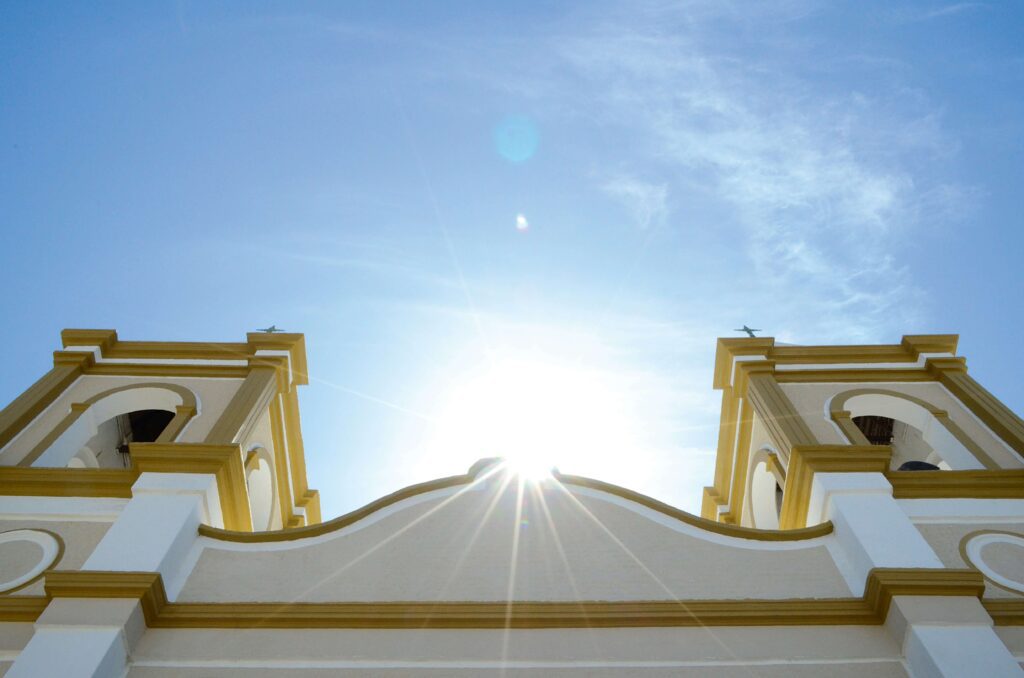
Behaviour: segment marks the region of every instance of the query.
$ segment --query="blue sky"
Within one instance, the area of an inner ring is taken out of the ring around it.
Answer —
[[[607,398],[561,419],[602,433],[605,410],[621,414],[622,453],[576,451],[562,470],[600,476],[694,511],[711,476],[720,395],[710,389],[714,339],[745,323],[792,343],[895,342],[903,333],[958,332],[973,375],[1018,412],[1024,409],[1024,391],[1013,363],[1024,327],[1020,312],[1024,155],[1024,7],[1014,2],[842,3],[790,1],[730,3],[709,0],[677,3],[166,3],[85,4],[5,3],[0,10],[0,279],[7,350],[16,358],[0,377],[0,400],[7,402],[47,370],[62,327],[113,327],[126,339],[231,341],[270,323],[306,334],[312,382],[300,395],[311,484],[321,490],[325,516],[338,514],[411,482],[462,471],[491,446],[446,452],[433,445],[452,397],[496,361],[564,366]],[[573,392],[536,386],[547,414]]]

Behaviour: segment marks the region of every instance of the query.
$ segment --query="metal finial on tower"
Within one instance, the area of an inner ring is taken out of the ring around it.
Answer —
[[[754,328],[750,328],[744,324],[742,328],[732,330],[738,332],[743,332],[747,333],[748,337],[752,338],[756,338],[755,332],[762,330]]]

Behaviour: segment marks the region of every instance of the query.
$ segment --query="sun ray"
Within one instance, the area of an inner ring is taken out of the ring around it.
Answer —
[[[604,533],[660,587],[667,595],[673,601],[695,620],[721,648],[730,654],[734,659],[739,659],[738,655],[720,638],[712,628],[701,622],[697,616],[693,614],[688,605],[671,591],[669,587],[637,556],[574,495],[569,490],[566,486],[555,477],[554,485],[570,499],[576,507]],[[751,669],[744,667],[750,675],[755,675]]]
[[[335,571],[329,576],[324,578],[305,589],[293,598],[292,602],[295,602],[328,581],[339,576],[386,545],[398,538],[423,521],[490,478],[501,470],[499,465],[482,472],[469,483],[451,495],[386,538],[378,542],[364,552]]]
[[[505,627],[503,631],[501,662],[501,675],[504,676],[507,668],[509,643],[511,635],[511,622],[518,557],[521,528],[523,500],[523,491],[525,480],[522,476],[516,476],[517,486],[516,507],[513,525],[512,544],[508,585],[506,593],[506,606]]]
[[[550,530],[558,553],[563,566],[575,599],[578,604],[581,613],[587,621],[587,627],[590,632],[588,636],[592,644],[592,649],[596,656],[602,656],[600,646],[596,641],[583,600],[556,525],[544,496],[543,489],[540,484],[535,483],[530,487],[535,493],[540,506]]]

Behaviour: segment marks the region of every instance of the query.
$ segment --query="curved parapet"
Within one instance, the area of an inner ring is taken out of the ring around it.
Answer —
[[[262,533],[233,532],[202,526],[189,573],[172,585],[174,598],[183,602],[257,602],[524,601],[826,598],[848,596],[851,592],[830,551],[834,546],[831,523],[791,532],[758,530],[723,525],[694,516],[637,493],[599,481],[556,473],[541,481],[524,481],[498,463],[458,475],[408,487],[351,513],[319,525]]]
[[[199,531],[201,535],[224,541],[250,543],[290,541],[325,535],[347,527],[408,499],[438,491],[482,482],[494,473],[494,467],[487,467],[478,463],[466,474],[450,476],[408,486],[334,519],[308,526],[261,532],[248,532],[219,529],[208,525],[201,525]],[[550,480],[558,485],[592,489],[611,495],[657,512],[693,527],[724,536],[762,541],[798,541],[825,536],[834,530],[831,521],[804,528],[787,530],[769,530],[750,528],[713,521],[679,509],[642,494],[617,485],[581,476],[562,474],[554,470]]]

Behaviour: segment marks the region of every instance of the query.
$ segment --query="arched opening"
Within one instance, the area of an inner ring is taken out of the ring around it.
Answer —
[[[69,463],[69,467],[86,452],[92,454],[98,468],[127,468],[131,466],[129,447],[130,443],[155,442],[163,431],[174,417],[174,412],[156,409],[146,409],[133,411],[117,415],[99,424],[96,429],[96,434],[86,442],[84,446]]]
[[[264,530],[273,529],[276,516],[276,485],[273,470],[273,459],[269,451],[262,447],[256,447],[248,453],[246,461],[246,478],[249,496],[251,517],[254,530]]]
[[[133,442],[156,442],[174,421],[173,432],[167,440],[173,440],[188,420],[198,410],[198,400],[190,390],[176,384],[144,383],[119,387],[98,394],[80,403],[71,404],[68,416],[58,427],[59,434],[52,441],[44,439],[37,449],[30,452],[23,464],[41,467],[104,468],[124,468],[129,466],[128,445]]]
[[[777,458],[774,453],[767,450],[761,450],[753,457],[750,478],[750,486],[749,490],[751,519],[753,526],[759,529],[779,529],[781,509],[782,505],[784,480],[778,475],[781,473]]]
[[[888,391],[857,390],[839,394],[832,400],[831,409],[835,420],[837,413],[848,415],[856,429],[846,431],[851,443],[863,442],[879,445],[890,445],[892,449],[891,470],[952,469],[971,469],[984,467],[977,458],[937,415],[947,418],[945,413],[914,397]]]

